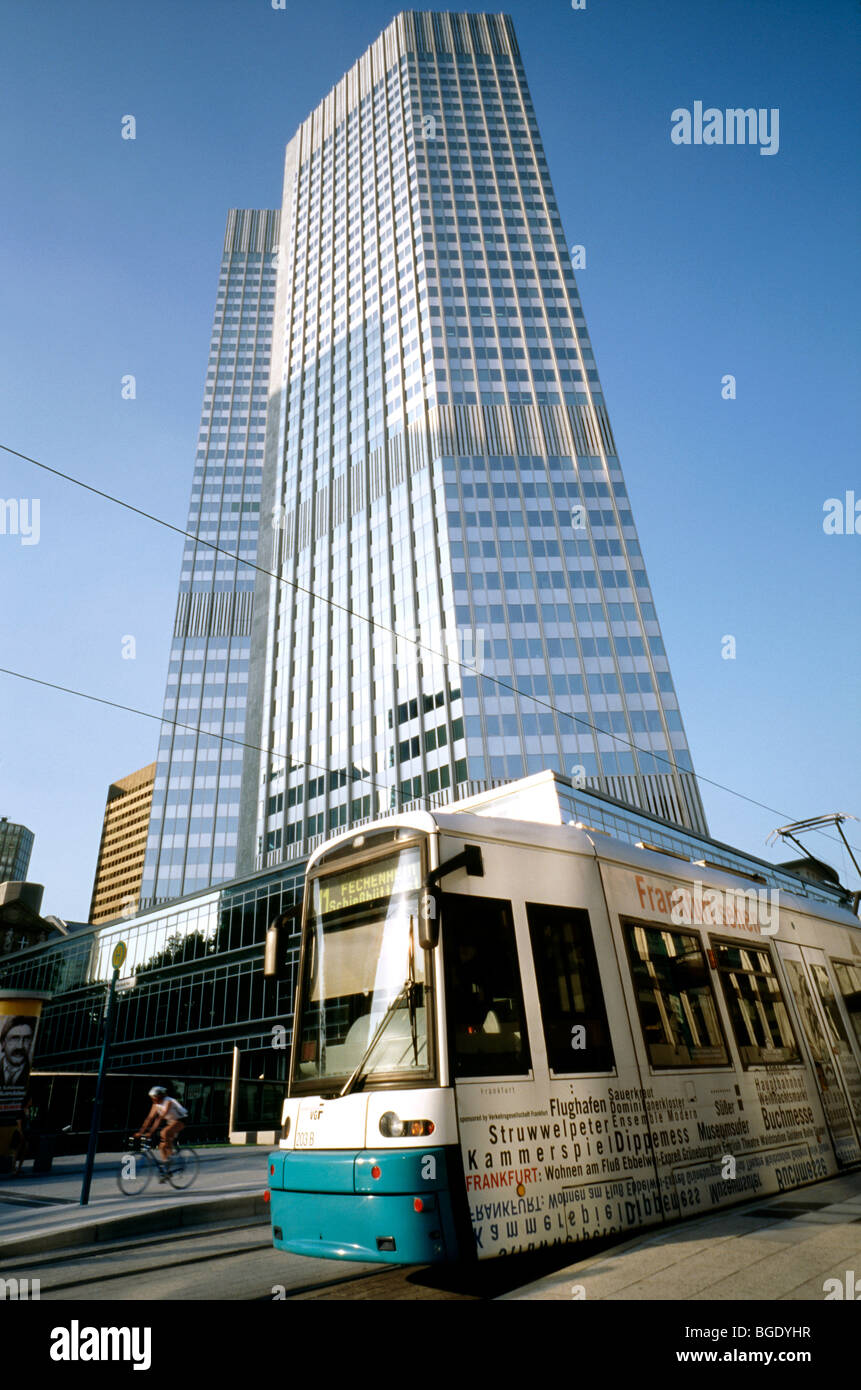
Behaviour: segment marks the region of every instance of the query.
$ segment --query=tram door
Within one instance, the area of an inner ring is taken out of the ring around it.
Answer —
[[[861,1138],[861,1073],[833,983],[824,951],[817,948],[801,947],[802,955],[815,987],[826,1027],[826,1037],[830,1045],[847,1094],[854,1117],[856,1131]]]
[[[812,948],[802,948],[779,942],[778,947],[810,1054],[827,1124],[838,1163],[847,1166],[861,1161],[861,1147],[841,1064],[840,1053],[834,1041],[835,1025],[822,1000],[819,981],[813,973],[815,966],[830,988],[823,952]],[[851,1059],[851,1050],[846,1039],[846,1050]],[[835,1012],[842,1025],[835,1000]]]

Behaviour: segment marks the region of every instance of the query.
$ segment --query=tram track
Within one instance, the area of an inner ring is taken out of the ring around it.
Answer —
[[[108,1256],[118,1253],[128,1253],[151,1246],[165,1244],[168,1240],[173,1244],[201,1239],[202,1237],[224,1235],[258,1227],[269,1229],[264,1221],[240,1221],[158,1232],[142,1237],[131,1237],[126,1239],[91,1243],[70,1247],[64,1252],[51,1252],[36,1256],[29,1254],[17,1255],[3,1261],[3,1267],[11,1269],[27,1267],[27,1269],[52,1268],[104,1255]],[[256,1248],[270,1248],[271,1242]]]
[[[427,1265],[363,1267],[287,1256],[273,1249],[266,1221],[240,1220],[88,1244],[36,1255],[20,1255],[4,1263],[4,1272],[41,1280],[41,1298],[86,1302],[146,1299],[169,1278],[172,1290],[165,1297],[195,1297],[262,1302],[325,1300],[340,1301],[488,1301],[572,1261],[572,1248],[564,1246],[499,1261]],[[598,1248],[614,1241],[594,1242]]]
[[[327,1300],[344,1301],[486,1301],[527,1281],[521,1258],[479,1265],[375,1266],[371,1269],[332,1267],[331,1276],[321,1261],[308,1261],[310,1268],[282,1263],[283,1256],[273,1250],[266,1225],[256,1221],[242,1221],[81,1246],[36,1257],[22,1256],[3,1264],[5,1272],[40,1279],[43,1298],[89,1302],[147,1299],[168,1274],[176,1289],[172,1297],[181,1296],[180,1287],[188,1290],[187,1296],[239,1299],[256,1302]],[[546,1272],[546,1254],[537,1273]],[[253,1267],[242,1269],[244,1256]],[[267,1264],[274,1254],[279,1263]]]
[[[157,1263],[138,1266],[132,1271],[126,1268],[99,1274],[88,1273],[79,1279],[61,1283],[52,1282],[45,1287],[51,1294],[94,1284],[104,1284],[123,1279],[161,1272],[164,1270],[164,1260],[160,1259]],[[256,1252],[271,1249],[269,1243],[247,1246],[231,1251],[220,1251],[216,1257],[210,1254],[203,1254],[184,1259],[171,1258],[170,1263],[173,1270],[199,1264],[212,1263],[214,1257],[221,1260],[239,1257]]]
[[[132,1272],[126,1269],[100,1275],[85,1275],[79,1280],[46,1286],[46,1293],[54,1294],[88,1286],[94,1284],[103,1284],[164,1271],[164,1260],[156,1264],[140,1268]],[[302,1285],[285,1293],[283,1302],[297,1298],[318,1297],[326,1290],[342,1286],[357,1287],[367,1280],[379,1280],[381,1276],[377,1270],[361,1275],[344,1277]],[[272,1249],[270,1244],[247,1246],[233,1252],[220,1252],[217,1256],[203,1255],[183,1260],[171,1260],[171,1269],[175,1270],[199,1264],[210,1264],[217,1260],[239,1257]],[[263,1302],[282,1301],[273,1299],[273,1295],[262,1295],[249,1301]],[[340,1297],[350,1297],[346,1292]],[[393,1269],[393,1275],[401,1272]]]
[[[73,1248],[64,1253],[48,1254],[36,1258],[26,1255],[4,1264],[4,1268],[26,1270],[28,1275],[40,1277],[54,1271],[69,1273],[79,1266],[78,1278],[43,1279],[44,1293],[55,1294],[90,1285],[105,1285],[132,1277],[143,1277],[164,1270],[166,1250],[171,1268],[181,1268],[223,1259],[229,1259],[271,1249],[271,1242],[262,1240],[252,1244],[244,1243],[236,1248],[188,1255],[177,1254],[176,1247],[194,1242],[198,1244],[258,1228],[258,1222],[204,1227],[184,1231],[164,1232],[140,1239],[97,1243]],[[119,1267],[102,1271],[92,1267],[106,1260],[122,1261]],[[134,1257],[139,1253],[144,1255],[143,1261],[137,1264]],[[148,1249],[153,1251],[153,1259],[147,1259],[145,1253]]]
[[[16,1267],[39,1279],[50,1270],[71,1276],[78,1265],[77,1277],[43,1280],[43,1295],[64,1294],[74,1299],[74,1290],[97,1285],[105,1290],[103,1297],[110,1300],[110,1286],[125,1280],[162,1274],[167,1260],[172,1271],[272,1252],[271,1240],[253,1241],[234,1248],[188,1254],[177,1253],[177,1246],[197,1244],[221,1237],[235,1237],[260,1229],[260,1222],[239,1222],[204,1228],[157,1234],[125,1241],[102,1242],[36,1258],[21,1256],[3,1266],[12,1272]],[[431,1273],[432,1267],[414,1266],[378,1267],[359,1273],[348,1272],[325,1279],[316,1278],[285,1289],[282,1298],[274,1300],[271,1292],[251,1298],[255,1302],[286,1301],[333,1298],[347,1300],[355,1297],[363,1300],[429,1298],[460,1299],[478,1296],[409,1283],[413,1277]],[[112,1258],[123,1259],[122,1267],[97,1272],[92,1269],[93,1263]],[[138,1252],[144,1254],[145,1262],[129,1264]],[[146,1259],[145,1251],[152,1251],[152,1258]]]
[[[449,1289],[429,1281],[425,1278],[434,1267],[413,1266],[409,1267],[394,1266],[382,1271],[378,1270],[355,1276],[297,1288],[286,1294],[285,1301],[332,1300],[398,1301],[419,1300],[473,1301],[482,1298],[480,1294]]]
[[[5,1272],[24,1274],[41,1282],[41,1298],[64,1297],[73,1301],[79,1289],[83,1300],[123,1300],[140,1294],[116,1294],[111,1291],[127,1281],[142,1291],[164,1278],[168,1270],[172,1279],[187,1270],[191,1286],[198,1284],[205,1265],[213,1267],[213,1277],[223,1276],[223,1261],[233,1266],[246,1257],[258,1263],[275,1252],[268,1234],[267,1223],[242,1221],[184,1230],[156,1233],[143,1237],[91,1244],[36,1256],[20,1256],[3,1264]],[[381,1277],[379,1267],[358,1274],[350,1270],[331,1278],[319,1278],[319,1265],[311,1277],[294,1285],[278,1283],[279,1270],[270,1271],[271,1283],[265,1278],[269,1291],[263,1295],[255,1290],[245,1295],[250,1301],[269,1302],[296,1296],[321,1296],[325,1290],[343,1285],[360,1286],[365,1279]],[[113,1268],[104,1268],[104,1262],[115,1262]],[[283,1271],[288,1279],[298,1271]]]

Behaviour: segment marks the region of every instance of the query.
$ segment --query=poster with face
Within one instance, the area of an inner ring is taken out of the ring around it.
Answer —
[[[15,1091],[26,1087],[29,1078],[35,1034],[36,1020],[29,1015],[9,1015],[0,1019],[0,1091],[10,1090]]]
[[[21,992],[11,992],[7,994],[0,993],[0,1155],[8,1152],[16,1128],[21,1120],[28,1091],[38,1025],[43,1003],[48,996]]]

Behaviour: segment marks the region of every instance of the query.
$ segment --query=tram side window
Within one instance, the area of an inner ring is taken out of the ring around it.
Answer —
[[[729,1061],[707,964],[699,937],[694,934],[632,921],[623,923],[642,1028],[651,1065],[656,1068],[702,1067],[727,1065]]]
[[[811,963],[810,969],[822,1003],[827,1023],[832,1036],[830,1040],[832,1047],[839,1048],[840,1043],[848,1047],[849,1041],[832,987],[826,969],[821,964]]]
[[[614,1069],[614,1057],[588,913],[583,910],[527,902],[526,909],[539,992],[541,1012],[549,1066],[556,1073],[606,1072]]]
[[[851,963],[832,960],[835,976],[855,1033],[859,1047],[861,1047],[861,966]]]
[[[446,996],[450,1054],[455,1078],[528,1074],[531,1065],[515,936],[510,904],[506,901],[445,893],[441,910],[445,959]]]
[[[753,1065],[794,1063],[801,1060],[797,1043],[777,976],[768,949],[712,940],[712,945],[727,1006],[744,1070]]]

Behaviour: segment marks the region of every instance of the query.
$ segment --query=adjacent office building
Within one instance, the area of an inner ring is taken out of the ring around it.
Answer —
[[[231,210],[227,219],[187,527],[197,539],[185,543],[168,673],[141,895],[143,906],[184,895],[235,875],[252,606],[254,601],[254,570],[241,562],[256,559],[275,287],[275,256],[278,244],[278,211]]]
[[[110,784],[108,792],[88,922],[98,924],[133,915],[140,904],[140,891],[156,768],[154,763]]]
[[[34,834],[25,826],[11,822],[3,816],[0,820],[0,883],[11,881],[20,882],[26,880],[34,841]]]
[[[512,22],[501,15],[400,14],[306,120],[286,148],[282,211],[229,214],[188,529],[240,556],[239,562],[190,540],[184,556],[142,892],[145,906],[304,855],[324,836],[390,809],[456,798],[548,767],[642,810],[702,833],[705,819],[599,377]]]

